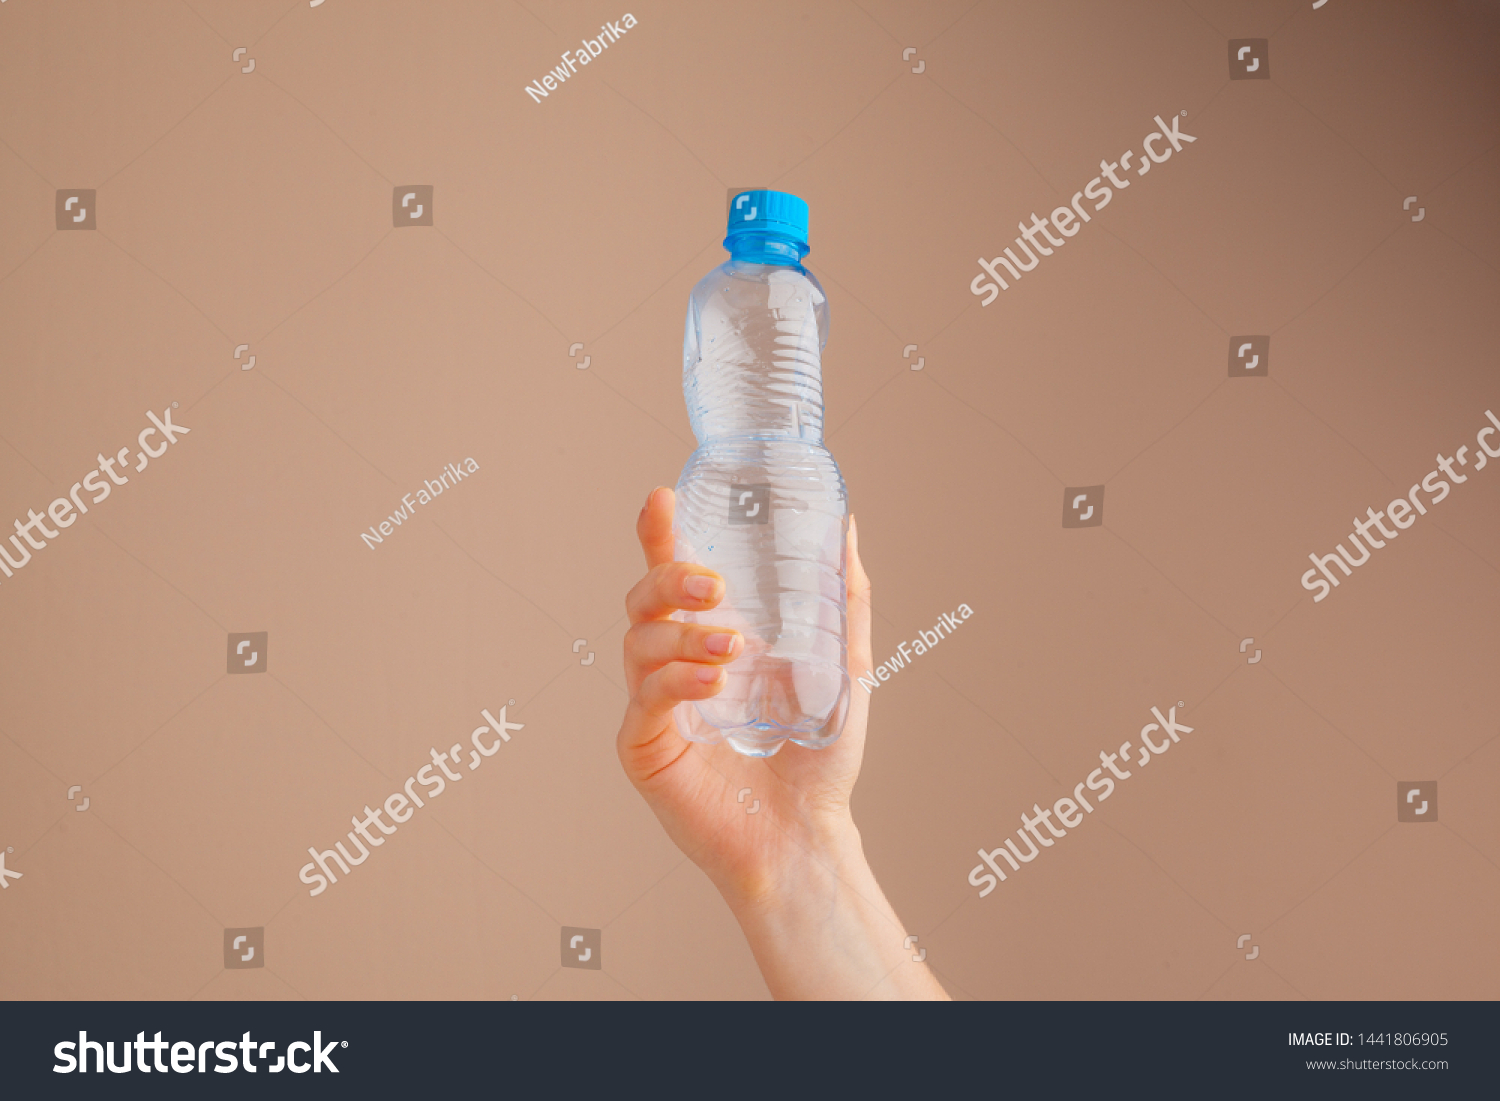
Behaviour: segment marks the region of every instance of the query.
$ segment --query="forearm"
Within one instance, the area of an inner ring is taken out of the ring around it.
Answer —
[[[908,936],[875,879],[864,856],[857,828],[849,821],[831,831],[828,837],[802,849],[757,897],[735,897],[731,890],[724,893],[742,928],[773,996],[779,999],[850,1000],[873,999],[944,999],[948,997],[925,963],[912,959],[917,953],[904,945]]]

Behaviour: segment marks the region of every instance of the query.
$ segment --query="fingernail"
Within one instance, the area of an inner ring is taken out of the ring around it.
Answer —
[[[707,666],[699,666],[696,671],[697,678],[704,684],[712,684],[717,682],[721,676],[721,672],[717,667]]]
[[[710,601],[718,591],[718,582],[715,578],[705,575],[694,574],[686,578],[683,586],[686,593],[691,597],[700,601]]]
[[[711,655],[722,656],[732,653],[736,646],[737,636],[733,634],[723,633],[717,633],[708,636],[705,640],[705,648]]]
[[[649,492],[645,501],[642,507],[642,512],[646,511],[650,506],[652,500],[655,494],[662,486],[658,486]]]

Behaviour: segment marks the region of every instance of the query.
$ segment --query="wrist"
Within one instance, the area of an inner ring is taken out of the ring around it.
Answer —
[[[866,861],[857,829],[848,821],[784,847],[780,866],[747,889],[723,891],[774,998],[861,999],[876,991],[901,957],[896,951],[902,937],[898,922]]]
[[[795,830],[783,830],[782,843],[766,847],[764,860],[753,867],[742,868],[716,882],[719,891],[742,924],[787,907],[790,903],[831,890],[835,883],[860,881],[870,874],[864,855],[861,836],[847,809],[840,812],[800,822]]]

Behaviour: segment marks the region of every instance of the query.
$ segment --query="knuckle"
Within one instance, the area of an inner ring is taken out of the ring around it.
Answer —
[[[695,695],[698,684],[695,673],[695,663],[679,660],[674,662],[669,666],[670,674],[670,680],[674,697],[678,699],[690,699]]]
[[[626,596],[626,602],[627,610],[638,613],[649,599],[652,591],[651,577],[648,573],[631,587]]]
[[[643,688],[643,695],[648,695],[651,703],[658,707],[675,703],[683,698],[677,686],[679,681],[674,665],[669,664],[654,672],[647,680],[648,688]]]
[[[675,607],[680,603],[681,571],[679,564],[675,563],[670,563],[663,566],[656,582],[655,591],[658,600],[667,606]]]

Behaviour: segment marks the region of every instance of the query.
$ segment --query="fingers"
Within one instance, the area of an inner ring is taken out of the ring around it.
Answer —
[[[712,608],[723,598],[724,584],[717,574],[703,567],[674,562],[675,542],[673,527],[676,494],[669,488],[657,487],[649,495],[638,517],[637,532],[650,571],[627,595],[626,606],[632,623],[665,618],[677,610],[702,611]]]
[[[721,692],[726,680],[724,670],[717,666],[678,661],[666,664],[645,677],[630,704],[628,710],[637,714],[646,721],[640,725],[654,733],[661,719],[668,715],[677,704],[684,701],[698,701],[711,698]]]
[[[673,561],[675,548],[673,521],[675,509],[675,495],[672,489],[659,486],[649,494],[637,520],[637,532],[649,569]]]
[[[693,564],[668,561],[656,565],[627,593],[626,608],[632,624],[665,618],[678,610],[701,612],[715,607],[724,596],[725,584],[716,572]]]
[[[616,741],[617,751],[628,775],[639,787],[686,757],[690,743],[678,736],[672,716],[673,709],[682,701],[706,700],[721,691],[725,682],[723,670],[714,666],[674,661],[651,673],[633,694]]]
[[[632,625],[625,637],[625,651],[627,666],[633,665],[645,672],[649,672],[675,661],[727,664],[739,656],[743,648],[743,640],[739,633],[730,629],[708,625],[688,624],[670,620],[651,620]]]
[[[724,581],[714,571],[693,564],[676,562],[673,523],[676,496],[670,488],[658,487],[650,493],[637,519],[637,532],[649,571],[627,594],[626,607],[632,626],[625,639],[625,665],[631,696],[616,744],[632,779],[648,778],[681,757],[688,744],[674,734],[670,716],[677,703],[707,699],[721,692],[727,680],[721,666],[742,654],[745,645],[738,631],[670,620],[674,611],[706,612],[720,603],[725,593]]]

